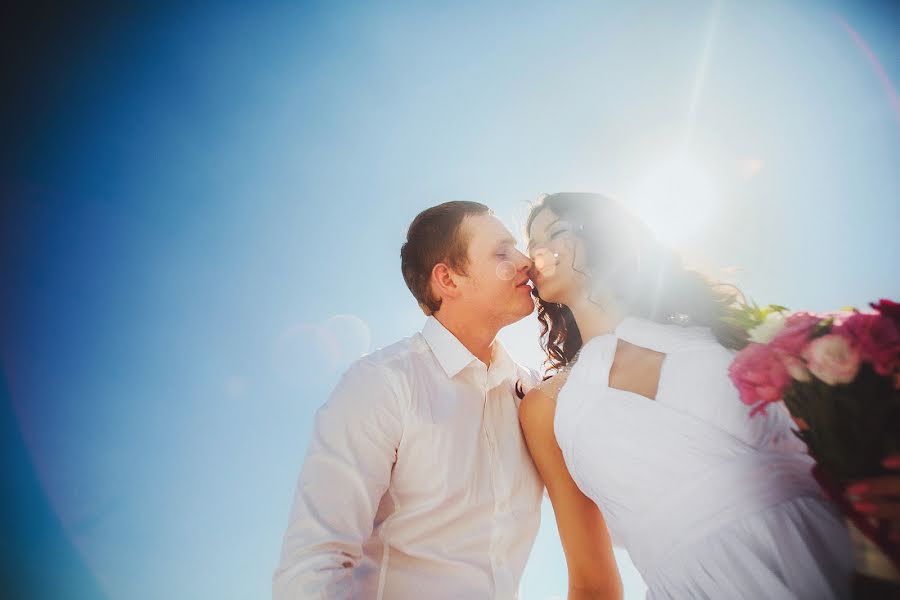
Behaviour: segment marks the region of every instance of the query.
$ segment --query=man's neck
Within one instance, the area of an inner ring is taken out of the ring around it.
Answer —
[[[487,366],[490,366],[493,350],[493,344],[500,327],[489,325],[467,316],[443,311],[432,315],[451,333],[477,358]]]

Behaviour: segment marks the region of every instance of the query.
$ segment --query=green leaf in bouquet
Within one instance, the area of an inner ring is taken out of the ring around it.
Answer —
[[[831,329],[834,322],[834,317],[827,317],[815,325],[812,329],[810,333],[809,339],[813,339],[824,336],[831,332]]]
[[[750,301],[752,302],[740,304],[732,308],[729,314],[721,318],[728,324],[741,328],[745,331],[749,331],[763,323],[768,315],[775,312],[783,312],[788,310],[787,308],[779,305],[768,305],[765,307],[761,307],[754,301]]]

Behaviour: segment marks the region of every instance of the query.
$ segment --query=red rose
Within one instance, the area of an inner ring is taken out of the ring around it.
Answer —
[[[883,313],[857,313],[850,315],[838,325],[834,327],[833,332],[841,334],[849,340],[861,351],[861,360],[871,363],[877,373],[883,376],[891,376],[900,366],[900,327],[897,322]]]
[[[900,329],[900,304],[887,299],[882,299],[876,304],[870,302],[870,306],[881,314],[891,319]]]

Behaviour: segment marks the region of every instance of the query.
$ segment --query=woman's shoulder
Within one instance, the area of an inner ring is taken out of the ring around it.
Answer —
[[[537,389],[539,393],[547,397],[554,399],[565,384],[569,374],[569,369],[563,369],[546,378],[537,385],[535,389]]]
[[[560,391],[565,383],[568,375],[568,371],[563,371],[546,378],[526,393],[519,406],[519,417],[524,425],[536,425],[549,421],[552,425],[552,418],[555,411],[556,400]]]

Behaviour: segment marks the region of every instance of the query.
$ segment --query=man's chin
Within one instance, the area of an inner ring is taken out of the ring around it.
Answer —
[[[535,310],[535,305],[533,302],[529,302],[528,306],[523,308],[523,310],[517,320],[520,320],[532,314]]]
[[[502,327],[505,327],[513,324],[527,317],[534,312],[534,305],[527,309],[524,308],[520,310],[516,311],[509,311],[505,316]]]

